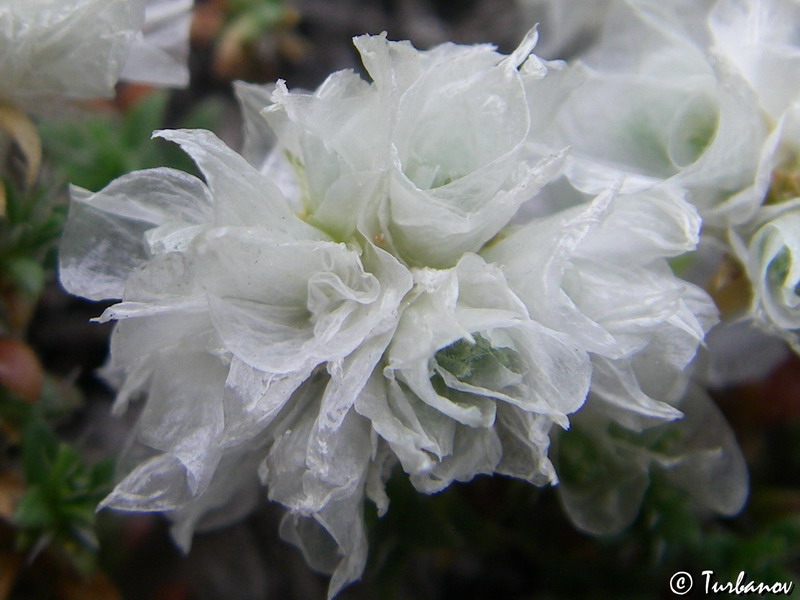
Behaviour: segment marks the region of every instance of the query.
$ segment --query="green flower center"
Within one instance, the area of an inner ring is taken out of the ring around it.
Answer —
[[[787,288],[792,286],[787,285],[787,280],[792,264],[791,256],[787,248],[784,247],[772,260],[767,267],[767,276],[770,286],[776,288],[785,287]],[[800,281],[795,285],[793,290],[795,294],[800,295]]]
[[[523,374],[523,368],[518,355],[515,351],[509,348],[492,346],[489,340],[479,334],[474,334],[475,343],[473,344],[463,338],[437,352],[435,358],[439,366],[461,381],[468,381],[477,371],[494,368],[499,365],[517,374]]]

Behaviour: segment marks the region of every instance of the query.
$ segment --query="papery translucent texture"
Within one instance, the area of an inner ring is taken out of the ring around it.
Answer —
[[[362,36],[354,40],[373,83],[369,85],[351,72],[335,73],[313,95],[291,93],[280,83],[264,116],[278,135],[280,155],[266,165],[269,173],[286,168],[280,164],[287,159],[304,173],[295,193],[309,221],[328,231],[335,239],[347,239],[356,230],[381,238],[385,247],[412,265],[442,268],[453,267],[464,252],[476,251],[510,220],[521,204],[533,196],[557,172],[559,152],[535,152],[525,143],[529,132],[531,106],[539,110],[535,102],[528,102],[524,82],[528,74],[517,66],[525,60],[536,38],[532,32],[515,53],[505,58],[488,46],[460,46],[445,44],[421,53],[406,43],[388,42],[384,36]]]
[[[75,188],[61,248],[61,282],[69,291],[94,299],[121,298],[98,318],[117,321],[104,374],[118,389],[117,412],[140,394],[148,397],[123,459],[123,478],[103,505],[126,510],[167,511],[177,540],[186,549],[194,529],[226,523],[254,504],[259,483],[287,510],[280,533],[301,549],[312,567],[331,573],[330,596],[361,575],[366,561],[365,500],[383,514],[390,503],[383,484],[398,464],[420,492],[433,493],[479,474],[501,473],[541,485],[556,483],[561,475],[549,458],[550,442],[579,417],[595,440],[609,423],[633,436],[680,417],[687,365],[717,314],[704,292],[674,276],[665,260],[692,251],[698,242],[699,215],[677,187],[663,186],[630,195],[607,189],[593,200],[555,185],[549,194],[570,199],[538,203],[537,193],[557,175],[566,154],[545,135],[554,114],[584,78],[574,70],[530,55],[537,36],[533,30],[507,58],[488,46],[443,45],[424,52],[374,35],[355,39],[372,83],[348,71],[332,74],[313,94],[291,93],[281,81],[275,87],[236,86],[245,114],[244,156],[236,155],[209,131],[163,131],[156,134],[179,144],[201,168],[203,180],[165,168],[126,174],[95,194]],[[624,464],[638,491],[644,465],[661,459],[650,454]],[[690,469],[680,477],[700,481],[714,473]],[[623,508],[614,518],[626,520],[633,508]],[[638,505],[639,493],[630,493],[630,506]]]
[[[372,456],[368,422],[350,409],[381,356],[396,325],[399,303],[412,284],[410,273],[395,258],[369,243],[347,245],[330,241],[324,233],[305,224],[292,213],[279,190],[208,132],[163,132],[163,136],[180,142],[202,168],[207,183],[169,169],[142,171],[120,178],[96,194],[74,189],[72,208],[61,247],[61,277],[66,289],[93,298],[122,297],[124,301],[109,308],[100,318],[121,320],[114,331],[107,377],[119,382],[118,410],[123,410],[130,397],[146,391],[148,399],[136,430],[129,472],[103,505],[122,509],[171,511],[177,537],[187,546],[193,524],[205,522],[204,513],[234,500],[237,495],[216,480],[249,487],[252,476],[230,477],[216,467],[238,455],[246,463],[269,465],[288,441],[285,431],[305,432],[307,456],[297,456],[310,486],[301,501],[283,492],[289,474],[273,484],[272,474],[290,467],[286,461],[263,475],[273,497],[290,507],[321,519],[350,485],[347,463],[333,449],[343,442],[368,466]],[[359,574],[351,548],[344,544],[347,560],[339,566],[332,589]],[[368,433],[363,443],[340,429],[355,420]],[[320,365],[328,365],[324,385],[306,383]],[[360,519],[363,487],[346,504]],[[307,387],[319,393],[311,399],[313,412],[302,412]]]
[[[592,389],[596,397],[603,400],[621,423],[634,428],[661,419],[673,419],[680,414],[662,400],[680,392],[681,372],[694,355],[707,330],[716,322],[716,311],[705,292],[676,278],[663,259],[691,250],[696,245],[699,220],[693,207],[675,195],[651,192],[629,196],[600,195],[592,203],[567,210],[550,217],[535,219],[482,252],[485,257],[502,266],[512,289],[519,295],[533,318],[553,329],[568,333],[591,353],[593,365]]]
[[[797,25],[800,20],[800,4],[793,0],[719,0],[711,12],[709,20],[710,29],[714,37],[714,48],[717,53],[732,64],[744,77],[755,91],[763,108],[776,120],[788,106],[800,98],[800,36]]]
[[[669,483],[682,490],[702,505],[721,514],[732,515],[741,509],[748,496],[749,479],[745,462],[732,431],[719,410],[702,390],[692,385],[678,404],[684,415],[682,420],[636,433],[617,427],[600,412],[585,409],[576,417],[573,430],[561,434],[557,443],[556,465],[561,477],[559,492],[565,509],[577,526],[592,533],[603,534],[616,532],[632,522],[636,516],[643,496],[649,485],[651,472],[660,471]]]
[[[528,415],[542,424],[531,428],[548,430],[551,422],[567,426],[567,415],[579,409],[587,392],[590,373],[588,357],[566,337],[530,319],[526,308],[509,288],[500,270],[469,253],[452,270],[438,271],[423,269],[414,271],[415,286],[386,355],[385,388],[375,392],[383,395],[371,404],[356,403],[357,410],[372,420],[374,428],[388,441],[419,490],[431,492],[445,488],[454,479],[471,478],[476,472],[495,472],[503,456],[503,440],[496,430],[499,409],[503,406],[505,426],[514,429],[514,421],[519,419],[518,429],[531,431]],[[547,457],[547,436],[539,434],[525,443],[540,458],[541,472],[534,480],[545,481],[552,476]],[[480,446],[491,443],[497,449],[487,454]],[[436,411],[450,419],[430,419],[429,414]],[[456,471],[447,465],[457,460],[463,461]]]
[[[543,38],[542,43],[537,46],[537,53],[546,58],[571,58],[585,50],[594,42],[599,34],[605,16],[614,0],[516,0],[519,8],[524,17],[524,22],[537,22]]]
[[[191,0],[7,0],[0,8],[0,98],[16,103],[28,110],[37,111],[41,102],[61,98],[85,98],[110,96],[120,75],[140,81],[166,85],[185,85],[188,77],[185,61],[188,44],[188,24]]]
[[[748,189],[754,177],[760,148],[766,134],[754,93],[734,74],[718,66],[707,50],[702,30],[697,30],[705,15],[701,3],[682,3],[682,9],[648,1],[619,1],[608,18],[602,39],[573,68],[581,72],[585,81],[568,98],[554,123],[554,141],[572,145],[575,151],[566,172],[573,183],[587,193],[597,193],[622,180],[625,192],[646,189],[665,181],[689,190],[689,197],[709,224],[726,225],[744,222],[754,214],[762,199]]]
[[[12,0],[0,6],[0,52],[1,58],[0,94],[3,98],[13,100],[53,95],[80,98],[110,95],[127,58],[129,47],[144,21],[144,2],[121,0]]]

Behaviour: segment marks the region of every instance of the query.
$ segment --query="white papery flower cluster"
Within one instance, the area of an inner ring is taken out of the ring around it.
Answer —
[[[740,326],[744,319],[798,347],[800,304],[796,289],[799,280],[795,250],[800,232],[795,225],[800,186],[800,139],[797,132],[800,97],[800,39],[797,28],[800,6],[795,0],[724,0],[665,4],[648,0],[620,0],[611,3],[605,25],[595,34],[598,41],[569,66],[576,78],[584,78],[560,109],[548,134],[551,143],[569,144],[573,148],[565,171],[572,184],[587,193],[596,193],[610,182],[623,178],[623,191],[679,186],[699,210],[704,228],[703,252],[722,261],[714,285],[726,287],[725,272],[733,262],[751,283],[750,299],[744,297],[714,338],[729,340],[724,330],[738,331],[733,348],[765,342]],[[730,351],[711,354],[717,384],[736,379],[736,369],[718,367],[730,359]],[[774,363],[765,362],[764,371]]]
[[[40,112],[50,104],[68,99],[80,99],[111,96],[119,78],[161,85],[183,86],[189,82],[186,61],[192,0],[4,0],[0,5],[0,100],[11,103],[30,113]]]
[[[244,158],[206,131],[161,131],[157,135],[177,143],[197,162],[205,181],[167,168],[130,173],[95,194],[76,188],[61,248],[60,280],[68,291],[92,299],[122,299],[99,318],[116,321],[106,375],[119,387],[118,412],[139,394],[147,398],[125,458],[126,475],[103,505],[125,510],[165,511],[173,521],[175,538],[186,548],[195,529],[228,522],[251,508],[260,486],[288,509],[281,534],[302,548],[311,566],[332,573],[330,596],[361,575],[366,560],[365,499],[383,515],[390,504],[383,485],[397,466],[421,492],[433,493],[482,473],[500,473],[545,486],[563,479],[566,508],[581,528],[597,531],[622,526],[634,516],[651,468],[659,468],[708,507],[727,514],[738,511],[746,495],[747,475],[733,436],[712,404],[689,381],[689,364],[718,313],[702,289],[675,276],[667,261],[697,247],[703,211],[723,219],[740,212],[728,197],[747,184],[738,164],[759,150],[721,147],[699,167],[697,153],[718,143],[713,131],[695,143],[688,127],[730,112],[730,136],[763,134],[759,122],[735,124],[750,96],[716,79],[717,73],[689,39],[669,61],[653,35],[651,63],[667,74],[688,64],[691,74],[664,81],[663,98],[651,110],[671,110],[671,120],[631,110],[634,98],[658,96],[641,74],[604,77],[584,66],[544,61],[531,53],[538,37],[533,30],[509,57],[489,47],[445,44],[424,52],[381,35],[354,39],[371,82],[347,70],[332,74],[313,94],[241,84],[237,90],[246,114]],[[602,111],[601,130],[576,134],[588,108],[583,93]],[[598,161],[592,152],[601,137],[608,144],[633,140],[643,146],[623,151],[608,146]],[[629,169],[607,163],[626,155],[642,159]],[[678,122],[679,134],[653,128]],[[614,128],[634,128],[628,138]],[[614,89],[624,82],[629,98]]]
[[[542,137],[552,145],[571,145],[564,171],[572,187],[592,196],[616,182],[622,192],[680,190],[701,214],[704,235],[685,275],[716,293],[725,311],[724,320],[708,337],[710,372],[694,375],[716,386],[768,374],[785,351],[767,336],[787,341],[796,351],[800,350],[800,258],[798,254],[800,186],[798,119],[800,115],[800,39],[797,26],[800,6],[796,0],[717,0],[662,3],[651,0],[615,0],[592,5],[592,10],[605,12],[605,19],[593,29],[578,17],[581,0],[520,2],[544,15],[543,31],[550,22],[566,22],[565,37],[553,30],[557,47],[575,46],[569,32],[580,29],[593,42],[570,63],[564,76],[576,82]],[[645,485],[643,465],[655,461],[627,437],[602,426],[608,415],[594,415],[592,402],[573,419],[573,430],[562,437],[559,459],[563,496],[567,510],[580,525],[594,531],[606,531],[632,519]],[[697,387],[676,404],[687,416],[681,425],[668,427],[672,432],[690,428],[692,405],[708,404]],[[690,478],[675,482],[699,498],[703,484]],[[705,485],[725,489],[735,477],[711,484],[706,476]],[[606,471],[614,476],[598,477],[603,464],[620,466]],[[567,197],[561,190],[551,196],[563,203]],[[723,494],[715,502],[704,502],[721,510]],[[717,472],[732,474],[740,469],[728,467]],[[728,431],[724,447],[734,444]],[[573,482],[563,474],[574,473]]]

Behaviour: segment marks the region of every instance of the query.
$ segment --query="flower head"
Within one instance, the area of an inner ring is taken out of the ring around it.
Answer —
[[[248,113],[245,161],[207,131],[158,132],[183,147],[203,171],[204,181],[166,168],[131,173],[94,194],[76,188],[61,250],[61,282],[69,291],[91,298],[122,298],[99,318],[117,320],[106,375],[118,385],[118,411],[138,394],[148,398],[126,458],[127,474],[103,504],[121,509],[169,511],[178,541],[188,546],[193,528],[221,522],[251,505],[256,473],[271,497],[289,509],[280,532],[301,548],[312,566],[332,573],[330,595],[360,576],[367,558],[363,503],[371,499],[381,515],[389,506],[383,483],[398,464],[418,489],[429,494],[482,473],[504,473],[543,486],[559,478],[548,456],[551,437],[590,401],[606,417],[633,431],[678,418],[679,377],[716,314],[706,294],[673,276],[665,260],[695,247],[699,222],[695,209],[675,193],[654,191],[630,197],[610,191],[585,204],[517,224],[511,222],[558,171],[563,151],[537,139],[537,130],[573,82],[554,65],[529,56],[536,36],[533,31],[508,58],[485,46],[443,45],[426,52],[376,36],[355,40],[372,80],[369,84],[350,72],[334,73],[312,94],[239,86]]]

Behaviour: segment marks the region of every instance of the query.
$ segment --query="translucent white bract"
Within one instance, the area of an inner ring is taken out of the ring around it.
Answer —
[[[702,2],[665,3],[648,0],[618,0],[608,16],[602,38],[572,68],[582,74],[585,80],[568,99],[556,117],[552,134],[557,142],[571,145],[574,150],[567,173],[574,185],[593,195],[620,180],[625,192],[667,184],[680,186],[689,192],[689,200],[699,209],[706,223],[720,227],[744,222],[753,216],[762,200],[749,187],[754,177],[760,149],[766,134],[755,94],[737,74],[725,68],[709,53],[703,28],[707,13]]]

